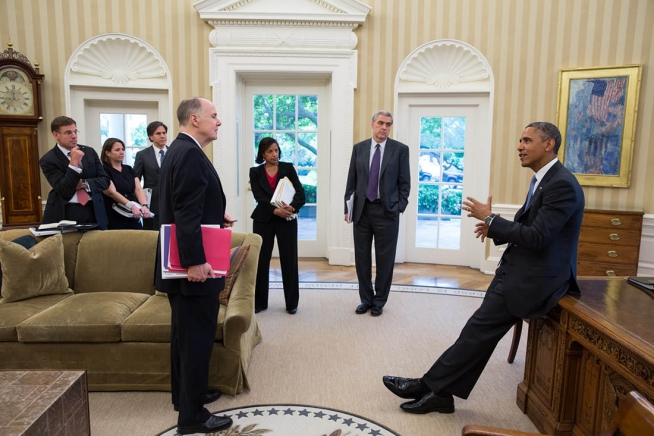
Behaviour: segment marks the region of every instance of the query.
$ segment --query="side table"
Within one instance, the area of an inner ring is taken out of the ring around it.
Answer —
[[[0,371],[0,436],[36,435],[61,436],[65,435],[90,436],[90,425],[87,383],[85,371],[45,371],[28,370],[24,371]]]

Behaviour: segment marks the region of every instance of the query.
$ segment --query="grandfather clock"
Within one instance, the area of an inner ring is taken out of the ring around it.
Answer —
[[[35,226],[41,222],[42,214],[38,140],[37,127],[42,118],[41,87],[43,76],[39,71],[37,61],[33,66],[25,56],[12,49],[12,44],[10,41],[6,50],[0,54],[0,198],[2,209],[2,228]]]

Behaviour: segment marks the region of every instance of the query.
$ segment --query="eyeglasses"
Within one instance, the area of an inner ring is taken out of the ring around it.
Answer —
[[[75,129],[77,130],[70,131],[72,130],[67,130],[63,132],[58,132],[58,133],[66,136],[70,136],[74,134],[76,134],[75,135],[79,133],[79,130]]]

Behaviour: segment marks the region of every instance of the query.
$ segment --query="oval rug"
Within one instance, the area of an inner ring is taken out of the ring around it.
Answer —
[[[360,416],[329,408],[299,405],[283,404],[261,405],[230,409],[212,413],[219,415],[226,415],[232,418],[233,424],[231,428],[211,434],[215,436],[236,436],[273,435],[332,436],[398,436],[398,434],[380,424]],[[175,426],[159,434],[158,436],[174,436],[178,434]]]

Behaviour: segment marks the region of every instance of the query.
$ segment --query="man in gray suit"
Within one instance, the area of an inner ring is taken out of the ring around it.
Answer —
[[[143,178],[144,188],[149,188],[152,190],[149,208],[154,214],[154,217],[143,220],[143,226],[145,230],[159,230],[159,175],[161,166],[168,150],[167,143],[167,127],[162,121],[153,121],[147,127],[147,134],[153,145],[140,151],[136,154],[134,168],[135,175],[139,179]]]
[[[353,227],[356,271],[359,283],[360,304],[354,313],[363,314],[370,309],[373,316],[381,315],[391,287],[399,227],[399,214],[404,212],[407,206],[410,188],[409,146],[388,138],[393,122],[392,114],[386,111],[380,111],[372,116],[372,137],[354,145],[347,179],[345,195],[345,221],[354,223]],[[373,238],[375,242],[376,266],[376,273],[374,290],[372,283],[372,257],[371,253]],[[347,201],[353,196],[353,200],[351,221],[348,212]]]

